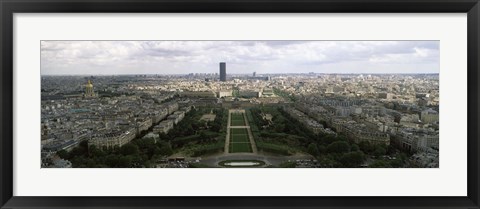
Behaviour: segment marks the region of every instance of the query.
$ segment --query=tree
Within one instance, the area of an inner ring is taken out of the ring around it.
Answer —
[[[318,148],[316,144],[312,143],[310,143],[307,149],[307,152],[312,155],[314,156],[318,156],[320,153]]]
[[[355,168],[353,167],[358,167],[364,162],[365,158],[365,156],[363,152],[359,151],[354,151],[356,152],[350,152],[345,154],[341,157],[339,161],[341,162],[344,167]]]
[[[326,153],[327,151],[326,147],[324,145],[320,145],[319,147],[318,145],[319,152],[322,153]]]
[[[212,123],[210,126],[210,130],[214,132],[219,132],[221,129],[221,124],[217,123]]]
[[[337,137],[336,135],[336,140],[343,141],[348,141],[347,137],[344,135],[338,135]]]
[[[350,151],[350,145],[345,141],[336,141],[327,146],[327,152],[332,153],[345,153]]]
[[[351,147],[351,151],[359,151],[360,149],[360,147],[356,144],[352,144]]]
[[[160,149],[160,153],[159,154],[164,156],[168,156],[174,153],[173,152],[173,151],[170,143],[168,142],[161,142],[157,144]]]
[[[118,162],[117,166],[121,168],[127,168],[131,167],[132,161],[132,157],[130,156],[121,156],[118,161]]]
[[[107,156],[105,162],[105,163],[107,166],[112,168],[117,166],[119,156],[117,155],[116,155],[111,154]]]
[[[391,145],[387,146],[385,146],[386,150],[386,154],[389,155],[393,155],[399,151],[398,149]]]
[[[383,160],[378,160],[374,161],[371,165],[370,163],[369,167],[374,168],[390,168],[392,167],[387,161]]]
[[[84,140],[85,141],[81,141],[79,144],[79,147],[86,148],[88,148],[88,141]]]
[[[331,155],[327,155],[322,157],[319,159],[320,166],[323,167],[332,168],[330,167],[335,167],[336,163],[336,161],[332,159],[332,156]]]
[[[200,137],[200,139],[203,140],[207,140],[208,138],[207,133],[206,135],[205,131],[200,131],[200,135],[199,133]]]
[[[136,145],[141,150],[149,149],[150,148],[154,146],[155,146],[155,139],[151,138],[141,138],[143,139],[138,139],[131,142],[132,143]]]
[[[86,147],[78,146],[74,148],[73,148],[71,152],[69,154],[70,157],[79,156],[86,156],[87,152],[88,151],[84,148]]]
[[[139,149],[137,145],[132,143],[129,143],[124,145],[120,148],[121,149],[120,152],[122,155],[137,155],[139,153]]]
[[[102,157],[106,155],[106,153],[102,150],[97,148],[95,145],[91,145],[89,148],[89,157],[93,158]]]
[[[191,124],[189,124],[185,127],[187,128],[183,131],[184,134],[188,136],[188,135],[192,135],[196,132],[195,131]]]
[[[94,168],[98,167],[97,162],[96,164],[95,160],[91,159],[88,159],[86,163],[86,167],[90,168]]]
[[[129,158],[128,160],[130,160],[130,164],[129,167],[142,167],[142,165],[144,165],[147,160],[148,162],[147,156],[145,155],[139,156],[141,155],[128,155],[130,156],[125,156]]]
[[[284,132],[285,126],[284,124],[280,123],[275,123],[274,128],[276,132]]]
[[[384,155],[385,155],[386,151],[386,148],[384,146],[380,145],[378,145],[374,146],[374,148],[373,155],[378,157]]]
[[[327,134],[327,135],[320,136],[319,139],[322,143],[327,145],[333,143],[336,139],[336,137],[335,136],[331,134]]]
[[[374,150],[375,149],[373,145],[372,145],[367,141],[363,141],[359,143],[359,146],[362,151],[368,154],[371,154]]]
[[[172,138],[171,139],[170,135],[168,135],[162,132],[163,133],[159,133],[159,138],[163,140],[170,141]]]
[[[64,159],[69,159],[69,153],[65,150],[61,150],[57,151],[57,155],[61,158]]]
[[[391,167],[398,168],[399,168],[403,167],[404,163],[401,159],[397,158],[390,161],[390,163]]]
[[[280,164],[279,167],[282,168],[294,168],[296,167],[296,163],[294,162],[284,162]]]

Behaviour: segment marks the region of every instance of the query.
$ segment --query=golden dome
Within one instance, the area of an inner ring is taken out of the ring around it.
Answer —
[[[92,87],[93,89],[93,85],[89,79],[88,82],[86,85],[86,87]]]

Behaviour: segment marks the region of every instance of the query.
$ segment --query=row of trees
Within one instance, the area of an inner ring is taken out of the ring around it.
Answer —
[[[186,113],[184,118],[177,124],[167,134],[160,136],[161,138],[169,141],[174,139],[178,137],[182,137],[189,136],[197,134],[197,131],[206,129],[205,123],[199,120],[201,116],[205,111],[205,110],[192,109],[190,112]]]
[[[159,134],[160,139],[156,140],[152,138],[137,138],[126,144],[121,147],[116,147],[109,149],[100,149],[93,145],[89,146],[87,141],[80,142],[82,143],[69,152],[64,150],[58,151],[57,154],[62,158],[71,161],[74,167],[88,167],[92,168],[101,167],[125,168],[138,167],[153,167],[157,162],[187,146],[192,146],[192,155],[197,156],[218,151],[223,149],[224,144],[224,140],[216,140],[221,135],[218,132],[221,127],[225,117],[225,110],[221,109],[214,109],[213,113],[217,115],[215,120],[207,123],[199,120],[202,115],[210,111],[206,109],[193,109],[167,134]]]
[[[368,142],[363,142],[356,144],[350,141],[345,137],[341,135],[336,136],[334,135],[319,135],[316,140],[309,144],[308,149],[308,153],[316,157],[324,167],[358,167],[362,166],[375,167],[403,167],[408,160],[408,156],[404,153],[400,153],[397,149],[392,146],[388,146],[381,144],[372,144]]]
[[[160,139],[170,142],[175,152],[183,150],[185,154],[195,156],[213,153],[223,150],[224,146],[224,137],[223,125],[224,127],[227,119],[226,114],[228,114],[225,109],[221,108],[216,109],[204,108],[199,109],[195,109],[189,112],[182,121],[177,124],[168,134],[160,134]],[[208,121],[208,122],[200,120],[203,115],[211,112],[216,115],[214,121]]]
[[[260,126],[266,123],[262,117],[257,117],[262,113],[270,113],[273,117],[273,125],[261,130],[257,142],[258,148],[263,150],[280,154],[286,154],[286,150],[299,150],[307,152],[319,160],[322,167],[359,167],[363,166],[376,167],[403,167],[408,160],[408,156],[400,152],[392,146],[362,142],[358,144],[352,142],[343,135],[321,134],[315,134],[304,125],[281,108],[252,108],[251,110],[253,121]],[[277,149],[268,149],[272,147]]]
[[[251,121],[253,121],[254,125],[261,128],[256,132],[253,128],[252,130],[257,142],[257,148],[262,151],[285,155],[289,155],[294,153],[299,150],[306,151],[306,148],[310,141],[307,136],[311,135],[310,130],[306,129],[296,120],[292,118],[280,108],[272,107],[250,108],[247,113],[247,117],[251,117]],[[272,120],[271,124],[262,117],[263,114],[268,114],[272,115]]]
[[[75,147],[72,151],[68,152],[64,150],[58,151],[57,154],[62,158],[71,161],[74,167],[102,168],[100,167],[119,168],[146,167],[153,167],[158,160],[170,155],[173,153],[170,143],[162,141],[156,141],[152,139],[137,139],[123,146],[110,149],[105,149],[103,150],[98,148],[94,145],[89,146],[87,141],[81,142],[78,147]]]

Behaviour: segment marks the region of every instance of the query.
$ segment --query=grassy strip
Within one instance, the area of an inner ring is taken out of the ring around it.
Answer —
[[[231,143],[229,149],[230,149],[230,153],[248,153],[252,152],[251,145],[250,143]]]

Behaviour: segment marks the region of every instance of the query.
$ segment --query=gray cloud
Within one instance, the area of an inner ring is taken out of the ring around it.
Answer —
[[[401,73],[405,72],[432,73],[439,73],[439,41],[41,41],[41,75],[54,74],[155,74],[181,74],[195,72],[213,73],[218,71],[218,62],[226,61],[228,73],[249,73],[255,71],[259,73],[295,72],[360,73]]]

